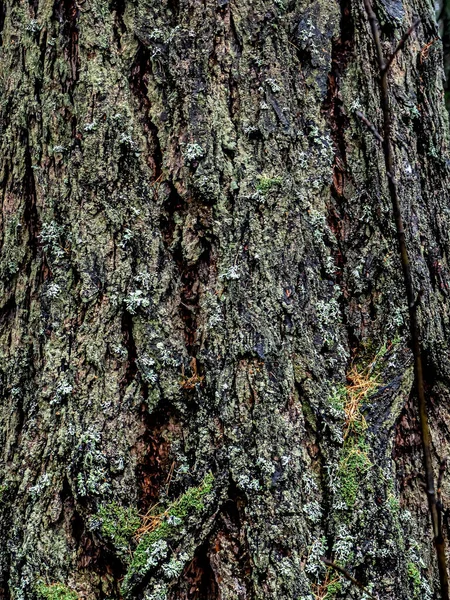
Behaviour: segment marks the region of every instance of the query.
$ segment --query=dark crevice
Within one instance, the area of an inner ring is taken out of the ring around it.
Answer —
[[[79,547],[80,543],[85,530],[84,522],[80,514],[76,511],[72,489],[68,479],[65,476],[60,494],[60,498],[63,511],[67,518],[67,520],[70,524],[71,535]]]
[[[131,69],[130,84],[131,90],[139,101],[139,109],[143,115],[142,121],[144,129],[151,141],[151,147],[148,152],[150,165],[154,173],[154,179],[158,180],[162,173],[162,169],[163,157],[158,135],[158,128],[153,122],[150,117],[151,104],[148,95],[148,83],[152,72],[149,51],[143,44],[140,44]]]
[[[170,10],[172,14],[172,19],[174,24],[177,22],[180,10],[180,0],[167,0],[167,6],[168,10]]]
[[[79,50],[78,46],[79,32],[78,25],[79,9],[76,0],[58,0],[54,6],[54,17],[60,25],[60,29],[63,40],[63,44],[65,57],[70,66],[71,73],[64,83],[66,92],[72,92],[75,85],[78,80],[79,66]]]
[[[145,405],[142,405],[141,417],[145,427],[145,432],[138,444],[137,450],[139,458],[138,457],[137,477],[141,490],[139,503],[141,512],[144,513],[160,499],[161,495],[169,492],[176,497],[181,490],[177,490],[177,485],[170,481],[170,473],[173,462],[171,447],[174,437],[182,437],[182,428],[176,415],[169,406],[160,406],[156,411],[149,413]]]
[[[330,228],[334,234],[338,249],[335,255],[335,261],[336,269],[335,282],[343,288],[342,303],[342,314],[344,326],[346,326],[349,345],[353,350],[359,346],[359,340],[353,328],[349,326],[346,308],[346,295],[344,273],[347,257],[346,239],[349,226],[349,219],[345,194],[346,180],[351,182],[351,175],[347,163],[347,149],[346,131],[349,126],[349,120],[346,114],[340,92],[340,83],[354,52],[354,26],[350,0],[341,0],[340,5],[341,10],[340,31],[340,36],[332,41],[331,69],[328,75],[327,97],[321,108],[329,126],[334,149],[334,159],[332,171],[331,200],[328,207],[327,221]]]
[[[40,46],[40,66],[42,70],[44,69],[45,57],[47,46],[47,30],[43,30]],[[41,94],[43,82],[42,76],[39,74],[37,74],[34,79],[34,87],[35,97],[38,104],[42,103],[41,102]],[[38,124],[39,122],[41,133],[42,131],[42,119],[39,119]]]
[[[208,278],[210,259],[210,248],[206,248],[194,266],[183,267],[181,260],[177,260],[180,268],[181,276],[180,304],[179,311],[184,324],[185,332],[185,340],[187,349],[190,356],[196,356],[198,350],[199,342],[197,337],[199,305],[201,289],[201,283],[206,281]],[[175,256],[176,260],[179,257]]]
[[[32,167],[32,161],[28,130],[22,130],[21,141],[25,150],[25,166],[24,187],[25,203],[24,218],[29,234],[29,245],[31,249],[33,259],[36,257],[39,243],[38,238],[40,228],[36,202],[36,190],[33,170]]]
[[[122,18],[124,14],[126,6],[125,5],[125,0],[114,0],[112,3],[112,9],[115,10],[117,17]]]
[[[38,11],[39,4],[39,0],[29,0],[29,6],[33,9],[34,15],[35,19],[36,18]]]
[[[133,324],[132,317],[129,313],[125,311],[122,316],[122,333],[124,346],[127,350],[127,362],[126,371],[120,383],[122,392],[123,393],[136,376],[137,370],[136,360],[137,356],[137,352],[133,334]]]
[[[117,42],[119,50],[121,49],[121,35],[126,31],[126,27],[123,18],[126,6],[125,5],[125,0],[114,0],[111,7],[111,11],[115,13],[115,20],[113,26],[115,38]]]
[[[160,229],[162,237],[166,247],[170,249],[173,243],[176,226],[175,219],[174,220],[175,214],[186,210],[185,202],[176,190],[174,185],[169,182],[169,193],[161,209],[160,220]]]
[[[168,600],[215,600],[220,597],[227,597],[230,593],[235,597],[250,599],[254,598],[252,579],[252,568],[247,540],[242,525],[242,515],[244,508],[244,502],[232,484],[228,494],[228,498],[219,511],[216,518],[213,530],[207,540],[197,548],[194,558],[188,565],[177,583],[171,590]],[[235,595],[239,589],[239,597]]]
[[[167,600],[215,600],[219,597],[219,590],[208,556],[208,547],[206,543],[197,548],[195,555],[193,559],[183,573],[178,584],[173,587]]]
[[[9,589],[8,582],[10,575],[9,571],[0,574],[0,600],[11,600],[11,595]]]
[[[3,168],[3,176],[0,181],[0,185],[1,195],[0,194],[1,202],[1,206],[3,206],[9,178],[10,172],[10,166],[5,157],[5,160]],[[4,124],[3,119],[0,119],[0,133],[2,133]],[[4,232],[1,233],[4,235]]]
[[[147,154],[149,165],[153,172],[153,178],[160,185],[169,186],[169,195],[161,207],[160,229],[166,248],[177,266],[179,274],[179,312],[184,328],[186,347],[190,357],[195,357],[199,347],[198,331],[199,325],[199,306],[202,285],[208,283],[212,258],[212,243],[208,236],[209,225],[207,222],[210,208],[206,207],[197,200],[186,200],[177,193],[175,183],[164,179],[163,172],[164,159],[158,133],[158,126],[152,121],[148,87],[153,74],[149,48],[140,43],[130,73],[130,88],[137,100],[142,123],[149,145]],[[196,260],[186,256],[184,241],[185,227],[180,226],[180,220],[193,224],[186,234],[190,236],[190,244],[196,237],[200,251]],[[178,12],[178,4],[169,5],[172,11]],[[174,240],[174,235],[178,235],[179,239]]]
[[[354,38],[354,27],[349,0],[341,0],[341,9],[340,37],[332,42],[331,69],[328,76],[328,84],[327,97],[323,109],[331,129],[331,134],[334,145],[335,153],[333,168],[333,188],[338,197],[342,196],[347,165],[345,131],[349,124],[340,95],[340,79],[345,73],[348,64],[353,54]]]
[[[232,68],[228,65],[222,63],[222,70],[228,70],[228,85],[229,89],[228,102],[228,108],[231,120],[234,121],[239,112],[240,105],[239,92],[239,78],[236,68]],[[237,65],[243,51],[243,45],[241,37],[239,34],[234,21],[230,4],[227,4],[226,9],[229,14],[229,29],[228,38],[231,46],[235,64]],[[231,152],[230,157],[232,160],[234,157],[234,152]],[[226,148],[222,148],[225,153],[229,152]],[[237,122],[235,126],[240,126]]]
[[[0,48],[3,44],[3,37],[2,35],[6,13],[6,6],[4,2],[0,0]]]
[[[237,58],[241,58],[244,48],[243,39],[236,26],[235,20],[233,16],[233,11],[231,5],[229,5],[230,26],[232,35],[232,40],[234,43],[233,49]]]
[[[85,526],[84,521],[80,514],[75,510],[71,518],[70,522],[72,531],[72,536],[79,545],[80,543],[85,530]]]
[[[125,568],[121,560],[116,556],[115,551],[104,544],[93,538],[92,533],[85,530],[80,540],[78,547],[78,569],[96,573],[99,581],[99,587],[97,588],[95,597],[99,600],[106,600],[106,598],[122,598],[120,591],[120,582],[125,573]]]
[[[202,220],[208,212],[207,208],[193,202],[185,202],[177,192],[173,184],[169,184],[170,192],[167,199],[162,206],[160,222],[160,230],[166,247],[170,253],[178,268],[180,281],[180,290],[179,313],[184,325],[185,341],[189,356],[195,357],[199,349],[198,328],[199,305],[202,286],[208,283],[213,265],[212,244],[206,237]],[[195,262],[188,262],[185,258],[181,239],[173,240],[177,228],[176,221],[176,216],[181,214],[185,221],[188,216],[196,216],[195,230],[193,234],[197,235],[203,250]]]
[[[14,317],[16,310],[16,300],[13,294],[6,302],[0,310],[0,326],[10,324]]]
[[[339,37],[332,40],[331,68],[328,74],[327,94],[322,106],[322,112],[328,124],[334,149],[334,159],[332,167],[332,180],[327,218],[328,226],[333,233],[337,247],[333,244],[335,267],[334,283],[339,285],[342,290],[340,305],[341,318],[347,334],[347,342],[353,353],[359,345],[359,341],[349,322],[348,314],[349,306],[348,301],[347,282],[345,278],[345,269],[347,262],[348,213],[347,202],[345,195],[346,181],[351,180],[351,174],[347,164],[347,148],[346,131],[350,125],[340,93],[341,79],[346,75],[346,71],[354,52],[354,25],[351,9],[351,0],[340,0],[340,22]],[[325,447],[334,443],[325,432],[329,428],[328,420],[334,417],[321,411],[314,411],[314,417],[308,427],[311,431],[308,449],[311,461],[319,466],[323,496],[321,501],[323,513],[322,524],[328,548],[333,548],[335,535],[329,516],[333,501],[333,495],[325,470]],[[298,56],[303,62],[307,57]],[[325,279],[330,278],[325,273]]]
[[[216,521],[215,534],[210,540],[208,558],[217,583],[220,584],[226,574],[231,570],[234,580],[238,582],[243,598],[250,600],[254,599],[254,591],[252,581],[253,566],[246,535],[242,524],[245,520],[244,512],[246,503],[233,483],[228,490],[228,498],[222,507]]]
[[[113,548],[109,548],[107,544],[95,537],[86,525],[85,520],[77,509],[69,481],[65,478],[60,493],[60,497],[63,508],[65,522],[70,531],[77,548],[77,561],[79,569],[97,573],[100,584],[95,597],[100,600],[108,598],[120,598],[119,581],[126,571],[122,562],[117,556]]]

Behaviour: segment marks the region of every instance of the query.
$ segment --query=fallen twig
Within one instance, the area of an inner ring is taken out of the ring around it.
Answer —
[[[374,136],[379,142],[383,143],[383,139],[376,128],[364,115],[361,111],[356,111],[356,113],[355,113],[358,117],[364,124],[370,130]]]
[[[367,595],[374,600],[378,600],[368,591],[368,589],[364,586],[347,571],[347,570],[325,557],[321,557],[322,562],[344,576],[347,579],[360,589]]]
[[[392,63],[396,56],[404,47],[406,42],[409,38],[413,32],[420,23],[422,19],[417,19],[404,34],[394,50],[391,55],[386,62],[383,70],[387,72],[392,64]]]

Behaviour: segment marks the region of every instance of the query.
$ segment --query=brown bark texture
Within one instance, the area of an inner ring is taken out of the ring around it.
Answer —
[[[408,311],[381,144],[356,113],[383,132],[375,49],[362,0],[0,0],[0,600],[358,600],[371,596],[385,600],[438,600],[439,586],[427,501],[409,335]],[[443,507],[443,534],[449,535],[450,475],[443,469],[450,445],[450,216],[448,124],[444,100],[442,45],[431,0],[378,0],[373,4],[386,57],[417,18],[422,20],[390,67],[389,82],[395,171],[418,305],[433,461]],[[353,584],[342,572],[349,572],[367,591]]]

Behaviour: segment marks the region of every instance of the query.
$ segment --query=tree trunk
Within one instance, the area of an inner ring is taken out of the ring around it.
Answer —
[[[443,50],[444,73],[445,77],[444,83],[445,101],[447,109],[450,111],[450,0],[442,0],[439,7],[439,25],[440,25]]]
[[[381,147],[355,114],[358,109],[381,131],[382,127],[374,49],[362,0],[73,0],[4,0],[0,2],[0,109],[2,202],[0,272],[1,399],[0,518],[0,599],[291,600],[363,598],[362,591],[320,560],[323,555],[344,568],[381,600],[438,599],[437,573],[424,481],[408,331],[408,313]],[[422,21],[393,63],[390,79],[397,175],[417,291],[422,290],[420,312],[436,476],[450,444],[449,157],[443,94],[443,60],[432,3],[421,0],[378,0],[375,5],[387,56],[417,15]],[[444,509],[450,496],[450,480],[445,472],[441,486]]]

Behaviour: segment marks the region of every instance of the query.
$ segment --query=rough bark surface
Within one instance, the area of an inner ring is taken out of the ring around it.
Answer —
[[[0,5],[0,177],[1,185],[0,324],[0,599],[5,599],[292,600],[361,598],[363,593],[321,563],[322,554],[343,566],[383,600],[431,599],[438,597],[408,342],[407,310],[382,157],[378,142],[354,114],[359,109],[378,127],[381,118],[373,47],[362,0],[297,0],[1,0]],[[417,290],[423,289],[420,312],[436,473],[450,442],[449,266],[450,180],[441,48],[431,0],[379,0],[375,5],[387,54],[418,15],[423,21],[392,67],[391,82],[397,174]],[[450,506],[450,478],[443,475],[443,506]]]
[[[439,12],[438,17],[442,42],[442,46],[445,78],[444,83],[445,99],[447,110],[450,110],[450,2],[447,0],[443,0],[439,5]]]

